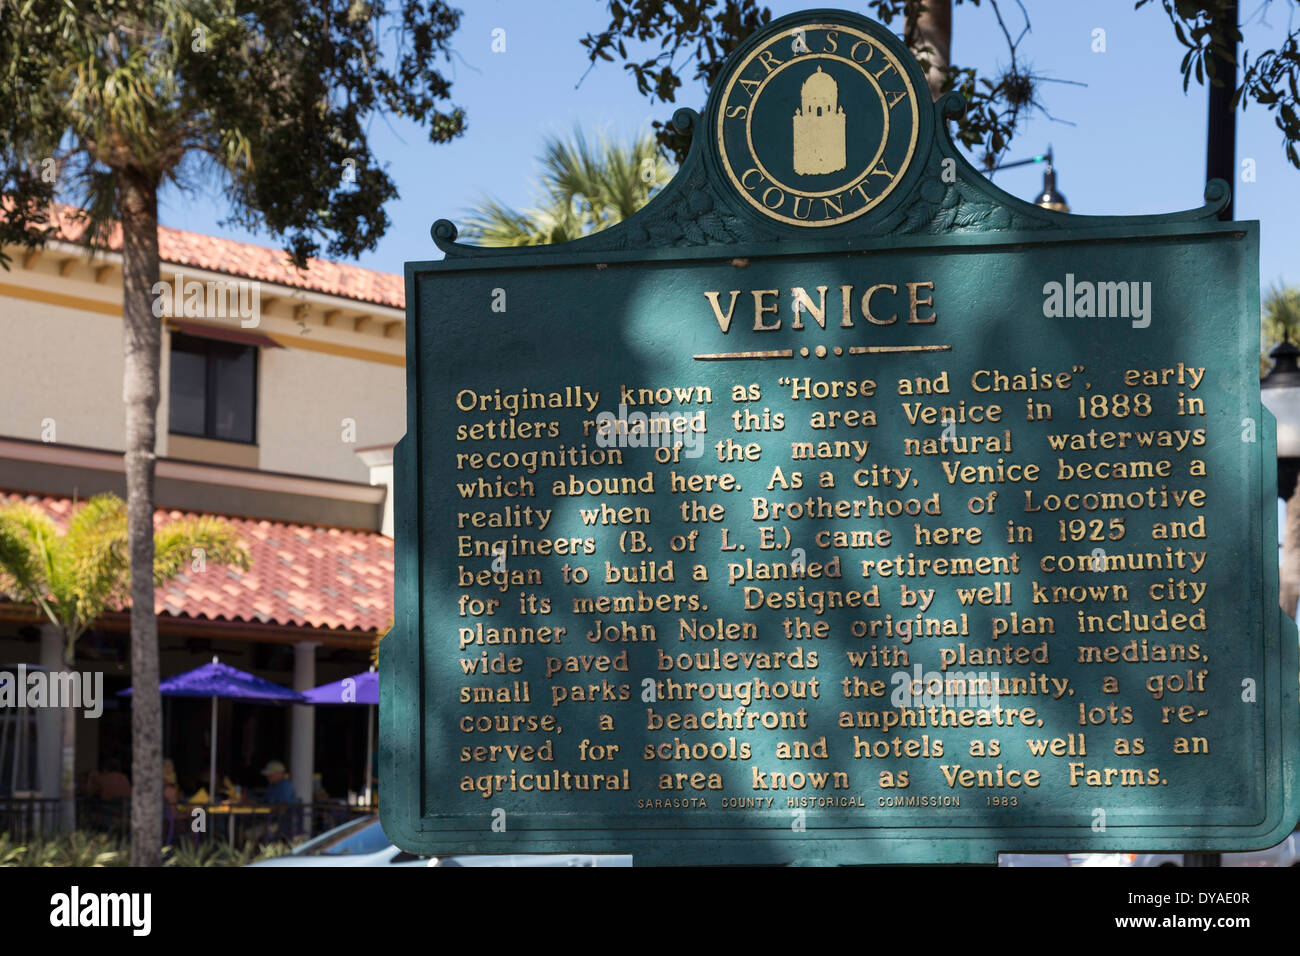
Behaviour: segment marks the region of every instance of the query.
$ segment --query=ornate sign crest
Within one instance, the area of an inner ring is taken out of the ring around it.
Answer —
[[[796,226],[826,227],[852,220],[878,206],[897,188],[917,153],[922,106],[917,95],[925,95],[924,109],[929,110],[928,89],[911,75],[907,61],[891,48],[897,42],[886,34],[835,23],[816,23],[767,37],[740,57],[724,83],[715,123],[719,158],[731,183],[749,205],[767,217]]]

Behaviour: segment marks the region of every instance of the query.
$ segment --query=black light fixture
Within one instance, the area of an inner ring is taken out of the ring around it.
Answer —
[[[1044,172],[1043,187],[1042,192],[1034,199],[1034,204],[1040,207],[1066,213],[1070,211],[1066,198],[1056,189],[1056,176],[1053,163],[1053,154],[1050,145],[1045,157],[1046,165]]]
[[[1261,382],[1261,398],[1264,405],[1274,416],[1277,422],[1278,496],[1290,501],[1300,472],[1300,361],[1300,348],[1289,342],[1289,336],[1284,336],[1284,340],[1270,351],[1269,356],[1273,361],[1273,365]]]
[[[1052,148],[1049,144],[1048,152],[1030,158],[1000,164],[989,168],[989,172],[1036,163],[1046,163],[1042,191],[1033,201],[1036,206],[1060,212],[1069,212],[1070,208],[1066,199],[1056,188],[1056,178]]]

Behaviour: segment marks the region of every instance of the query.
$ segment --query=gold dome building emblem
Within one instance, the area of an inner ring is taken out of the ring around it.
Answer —
[[[843,108],[838,105],[838,84],[819,67],[804,82],[801,89],[801,106],[796,110],[793,120],[793,167],[795,172],[806,175],[826,174],[844,169],[846,164],[845,117]]]
[[[931,110],[927,88],[922,105],[912,67],[894,48],[898,42],[868,30],[833,23],[814,23],[770,36],[742,56],[722,81],[721,95],[710,109],[718,157],[727,179],[748,205],[766,217],[796,226],[825,227],[847,222],[875,208],[896,192],[917,152],[922,109]]]

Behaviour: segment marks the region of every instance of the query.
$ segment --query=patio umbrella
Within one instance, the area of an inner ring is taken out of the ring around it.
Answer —
[[[210,773],[209,799],[215,801],[217,792],[216,785],[217,704],[218,698],[270,702],[307,702],[302,694],[220,662],[214,655],[212,662],[192,670],[170,677],[160,682],[160,693],[164,696],[200,698],[211,698]],[[132,696],[132,687],[119,692],[119,696]]]
[[[364,775],[364,797],[366,805],[370,805],[372,746],[375,710],[379,696],[377,673],[372,669],[362,673],[328,684],[305,691],[303,696],[311,703],[319,705],[339,704],[350,705],[364,705],[368,706],[367,717],[366,751]]]

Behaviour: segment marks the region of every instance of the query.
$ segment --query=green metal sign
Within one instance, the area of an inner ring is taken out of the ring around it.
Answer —
[[[1258,223],[1218,221],[1228,187],[1212,181],[1203,208],[1159,217],[1087,217],[1042,210],[999,191],[961,157],[946,130],[961,97],[931,102],[915,59],[880,25],[845,11],[817,10],[773,22],[734,53],[701,115],[682,109],[673,120],[694,139],[677,178],[626,223],[550,248],[484,249],[461,244],[445,219],[432,230],[444,260],[408,263],[408,432],[397,450],[397,620],[381,651],[381,816],[396,844],[423,853],[631,852],[639,862],[991,862],[999,850],[1240,850],[1278,843],[1297,821],[1297,631],[1278,609],[1274,427],[1258,393]]]

